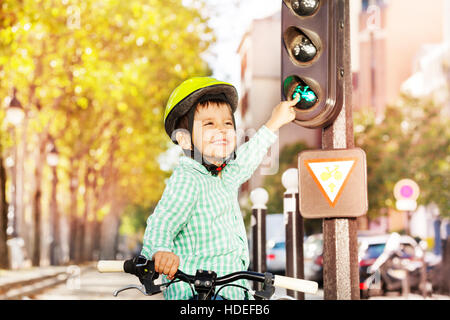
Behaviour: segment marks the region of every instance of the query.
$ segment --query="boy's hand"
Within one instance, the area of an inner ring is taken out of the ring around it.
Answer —
[[[300,99],[300,95],[298,93],[293,100],[289,101],[283,101],[275,107],[269,120],[265,125],[268,129],[274,132],[284,125],[288,123],[293,121],[296,117],[295,107],[294,106],[298,103]]]
[[[153,255],[153,259],[155,262],[155,270],[156,272],[166,274],[168,279],[172,280],[174,276],[178,269],[180,260],[178,256],[171,252],[159,251]]]

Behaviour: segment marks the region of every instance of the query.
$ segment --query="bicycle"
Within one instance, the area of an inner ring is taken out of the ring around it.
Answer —
[[[123,261],[109,260],[102,260],[97,263],[97,270],[100,272],[124,272],[137,276],[142,285],[129,285],[114,292],[113,294],[116,298],[120,292],[130,289],[136,289],[145,295],[150,296],[160,293],[169,286],[175,282],[182,281],[188,283],[192,291],[193,297],[197,297],[197,300],[216,300],[223,287],[230,286],[236,286],[245,290],[257,300],[269,300],[275,294],[275,287],[298,291],[311,294],[316,294],[318,290],[318,284],[317,282],[272,274],[268,272],[264,273],[259,273],[251,271],[241,271],[228,274],[218,278],[216,272],[209,270],[197,270],[195,275],[190,275],[178,270],[173,279],[169,282],[161,284],[155,284],[155,280],[159,278],[159,273],[155,271],[153,260],[149,260],[143,256],[136,256],[135,258]],[[231,283],[239,279],[244,279],[262,283],[262,290],[255,291],[239,285]],[[277,300],[295,300],[287,296]],[[221,287],[216,291],[217,285]]]

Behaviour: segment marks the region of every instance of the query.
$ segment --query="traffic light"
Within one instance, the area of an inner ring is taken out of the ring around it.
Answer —
[[[309,128],[318,128],[325,127],[333,123],[342,108],[344,93],[344,72],[348,72],[344,67],[344,13],[345,7],[344,0],[283,0],[282,7],[282,100],[292,100],[298,93],[301,99],[296,106],[297,113],[295,123],[301,126]]]

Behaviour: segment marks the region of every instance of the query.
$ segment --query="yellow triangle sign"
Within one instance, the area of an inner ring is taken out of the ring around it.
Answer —
[[[357,158],[343,158],[341,159],[316,159],[304,160],[305,165],[313,179],[328,202],[330,206],[334,208],[356,164],[358,160]]]

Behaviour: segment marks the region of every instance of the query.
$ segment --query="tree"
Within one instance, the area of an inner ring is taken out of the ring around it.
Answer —
[[[67,199],[61,206],[61,212],[67,212],[70,223],[71,258],[75,260],[85,259],[82,251],[90,246],[85,241],[92,238],[92,247],[98,246],[99,224],[107,218],[111,225],[103,235],[103,243],[108,246],[108,256],[112,259],[120,216],[129,204],[149,206],[158,199],[164,186],[157,158],[170,144],[170,140],[165,134],[163,127],[164,105],[172,89],[187,77],[210,74],[209,66],[199,57],[215,39],[205,17],[197,9],[183,6],[181,0],[167,1],[96,1],[92,0],[80,1],[23,0],[2,2],[2,16],[13,17],[15,12],[22,12],[0,32],[0,96],[6,96],[11,85],[19,88],[19,96],[26,110],[27,125],[23,128],[28,143],[37,146],[33,160],[28,159],[33,165],[26,168],[28,177],[34,177],[33,208],[35,243],[33,264],[39,264],[41,200],[49,196],[44,193],[50,183],[50,171],[44,162],[47,143],[52,139],[59,149],[61,161],[57,169],[60,198]]]
[[[416,181],[420,187],[421,191],[417,204],[428,204],[434,202],[439,208],[442,216],[448,217],[450,213],[450,157],[450,122],[448,117],[443,114],[444,107],[426,99],[417,99],[403,95],[397,104],[387,106],[383,120],[376,119],[373,111],[366,109],[354,113],[355,129],[355,144],[365,150],[367,158],[369,209],[369,217],[374,218],[383,214],[387,208],[395,208],[393,189],[396,182],[404,178],[410,178]]]
[[[3,162],[3,153],[5,142],[4,132],[0,134],[2,147],[0,145],[0,268],[9,268],[9,255],[7,243],[7,221],[8,223],[7,213],[6,186],[6,179],[7,181],[6,171]],[[23,12],[15,1],[11,0],[5,0],[0,5],[0,50],[4,51],[7,55],[11,49],[9,45],[15,38],[14,33],[10,31],[12,27],[22,16]],[[4,73],[4,69],[0,59],[0,73]],[[0,89],[4,83],[4,82],[1,76],[0,79]]]

